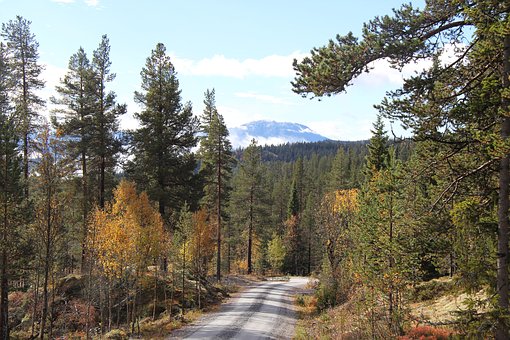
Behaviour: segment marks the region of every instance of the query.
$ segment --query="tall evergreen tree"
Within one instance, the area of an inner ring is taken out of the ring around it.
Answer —
[[[254,237],[262,233],[262,226],[264,222],[264,212],[268,210],[265,187],[264,187],[261,157],[261,149],[257,144],[256,140],[252,140],[249,146],[244,150],[236,180],[237,185],[234,189],[231,202],[232,212],[236,211],[236,223],[244,226],[243,230],[247,228],[247,250],[246,254],[247,272],[250,275],[253,271],[253,261]],[[238,209],[243,205],[244,209]],[[243,242],[243,248],[245,243]]]
[[[288,219],[292,216],[298,216],[304,207],[304,197],[303,178],[304,174],[303,167],[303,160],[300,156],[293,166],[292,181],[289,201],[287,215]]]
[[[97,199],[100,208],[104,208],[106,191],[110,192],[113,188],[113,183],[107,183],[108,179],[107,176],[114,174],[121,148],[121,141],[118,135],[119,129],[119,117],[126,112],[126,104],[120,105],[116,103],[116,96],[114,92],[107,90],[107,85],[115,79],[116,74],[111,72],[110,49],[109,38],[104,34],[98,47],[93,53],[93,57],[91,66],[93,81],[93,110],[91,118],[92,123],[91,136],[91,166],[90,172],[97,177],[96,193]]]
[[[59,107],[54,112],[53,124],[57,129],[58,133],[63,136],[67,136],[66,141],[67,153],[71,158],[79,163],[79,167],[81,171],[81,180],[82,222],[82,271],[85,260],[85,244],[88,226],[88,213],[91,207],[89,188],[89,177],[88,166],[90,155],[92,128],[92,118],[94,98],[93,93],[94,85],[92,75],[90,62],[83,48],[80,47],[78,51],[70,57],[67,73],[56,88],[59,97],[52,97],[51,101]]]
[[[14,247],[19,236],[17,234],[17,227],[21,221],[21,215],[23,191],[21,181],[22,176],[21,161],[18,148],[19,139],[16,133],[16,127],[12,108],[9,101],[10,84],[5,45],[0,42],[0,339],[9,339],[9,316],[8,312],[9,306],[8,300],[9,284],[9,279],[12,268],[12,261],[15,255],[16,250]]]
[[[301,209],[300,205],[299,194],[297,179],[294,177],[292,181],[290,192],[290,197],[288,203],[287,214],[287,218],[296,217],[299,213]]]
[[[209,90],[208,88],[204,94],[205,98],[203,102],[205,106],[202,114],[200,118],[200,130],[206,137],[209,133],[209,131],[213,117],[216,111],[217,112],[216,108],[215,89]]]
[[[170,208],[177,212],[185,200],[189,201],[190,192],[192,192],[195,179],[194,170],[197,164],[190,150],[198,143],[195,136],[198,126],[198,120],[193,116],[191,104],[182,104],[176,71],[162,43],[158,43],[147,59],[145,67],[141,71],[142,83],[140,92],[135,92],[135,100],[144,109],[139,113],[134,114],[140,123],[140,128],[133,132],[134,159],[128,167],[128,171],[141,187],[148,192],[152,199],[158,202],[160,214],[164,217]]]
[[[221,279],[221,268],[222,218],[230,189],[228,185],[235,160],[233,156],[232,147],[228,137],[229,133],[222,116],[217,112],[216,106],[211,106],[211,120],[206,134],[201,138],[199,154],[202,161],[201,172],[205,180],[205,195],[203,199],[204,204],[210,212],[216,219],[216,226],[217,230],[216,235],[217,250],[216,263],[216,277],[218,281]],[[214,92],[208,92],[210,102],[214,105]],[[202,125],[208,123],[202,118]],[[209,114],[204,112],[206,118]],[[226,262],[229,263],[229,257]]]
[[[373,124],[373,129],[371,130],[372,136],[368,145],[368,154],[366,158],[366,171],[370,173],[377,172],[387,167],[387,163],[389,158],[389,152],[388,137],[384,128],[384,122],[382,121],[382,117],[379,113],[376,120]]]
[[[330,171],[327,185],[329,190],[333,190],[344,189],[350,185],[346,184],[349,182],[347,167],[348,156],[342,147],[339,147],[337,152],[332,162],[332,166]]]
[[[9,64],[11,76],[13,83],[12,97],[18,122],[17,124],[21,140],[23,145],[22,149],[23,153],[23,171],[25,181],[28,181],[29,173],[30,136],[38,118],[38,110],[44,105],[44,101],[37,95],[37,91],[43,88],[45,83],[40,77],[43,68],[38,62],[39,55],[38,50],[39,45],[30,29],[31,22],[18,15],[15,20],[11,20],[7,23],[2,24],[2,31],[1,35],[5,40],[7,44],[7,50],[9,57]],[[25,194],[28,199],[29,190],[28,185],[25,185]]]
[[[301,213],[304,208],[303,199],[304,194],[303,181],[304,172],[303,169],[303,161],[301,157],[299,157],[293,166],[292,180],[287,210],[287,218],[284,224],[286,236],[285,237],[288,260],[288,267],[294,275],[299,273],[299,264],[305,263],[300,261],[301,257],[305,258],[305,254],[300,251],[303,236],[301,222]]]

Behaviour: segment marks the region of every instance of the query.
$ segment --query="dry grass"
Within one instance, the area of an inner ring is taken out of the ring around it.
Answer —
[[[153,321],[149,318],[142,320],[140,324],[140,328],[143,338],[152,339],[165,339],[171,331],[179,329],[185,325],[191,323],[196,320],[204,314],[198,310],[191,310],[184,314],[184,318],[178,318],[176,319],[165,316],[159,319]]]
[[[351,293],[348,301],[340,306],[327,310],[320,314],[315,309],[317,300],[310,296],[298,296],[296,301],[300,319],[296,331],[295,339],[301,340],[308,339],[360,339],[371,338],[390,339],[396,337],[391,335],[387,326],[388,322],[385,309],[376,307],[372,309],[367,306],[363,288]],[[484,291],[473,294],[460,293],[452,280],[448,278],[442,278],[432,282],[424,283],[415,297],[416,302],[409,305],[409,313],[404,324],[407,329],[406,336],[401,339],[446,339],[450,335],[455,335],[453,331],[447,328],[436,328],[429,325],[438,324],[446,325],[455,321],[455,312],[467,309],[465,303],[471,299],[483,299],[487,297]],[[430,333],[430,337],[425,336]]]
[[[484,289],[472,294],[463,292],[459,292],[459,288],[456,285],[454,279],[448,277],[445,277],[422,283],[418,289],[420,292],[418,301],[410,304],[411,318],[415,321],[416,325],[425,324],[440,325],[455,324],[457,315],[468,310],[468,302],[473,301],[481,301],[487,299],[487,291]],[[478,313],[487,312],[479,307]],[[423,296],[429,297],[423,300]]]

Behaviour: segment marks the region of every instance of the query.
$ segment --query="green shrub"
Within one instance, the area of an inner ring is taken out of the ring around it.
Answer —
[[[334,307],[337,303],[337,285],[333,283],[321,284],[319,288],[316,293],[317,301],[317,307],[318,311],[322,311],[328,308]]]

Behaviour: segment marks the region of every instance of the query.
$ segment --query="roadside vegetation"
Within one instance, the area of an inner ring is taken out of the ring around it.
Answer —
[[[162,42],[148,52],[138,89],[132,89],[140,110],[133,115],[140,127],[132,131],[119,131],[119,120],[127,109],[109,89],[116,77],[109,56],[111,48],[107,34],[100,38],[97,48],[89,53],[77,45],[54,98],[40,98],[43,83],[36,36],[31,31],[31,22],[20,16],[2,24],[0,48],[0,338],[111,337],[139,336],[157,337],[195,317],[227,296],[232,275],[270,276],[313,275],[318,278],[313,294],[298,296],[296,302],[303,320],[297,331],[296,338],[383,338],[418,339],[422,337],[509,338],[509,303],[510,109],[510,22],[508,3],[493,0],[451,1],[428,0],[421,10],[405,4],[390,16],[375,18],[364,26],[360,40],[348,32],[293,65],[297,74],[292,86],[295,93],[317,97],[340,94],[376,61],[390,62],[397,70],[422,60],[427,66],[403,80],[402,88],[389,93],[379,106],[370,141],[305,144],[260,147],[255,139],[246,149],[233,150],[222,114],[217,109],[214,89],[204,89],[204,111],[198,115],[182,97],[177,72]],[[385,124],[387,120],[400,123],[411,132],[408,139],[391,136]],[[56,106],[48,121],[43,114],[47,100]]]

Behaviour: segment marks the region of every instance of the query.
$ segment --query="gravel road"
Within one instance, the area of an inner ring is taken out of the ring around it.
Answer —
[[[296,321],[296,316],[293,304],[293,295],[299,292],[308,283],[308,278],[294,277],[287,281],[266,281],[257,283],[249,287],[237,296],[230,299],[217,312],[205,315],[194,323],[172,334],[168,339],[291,339],[294,333],[294,328]]]

